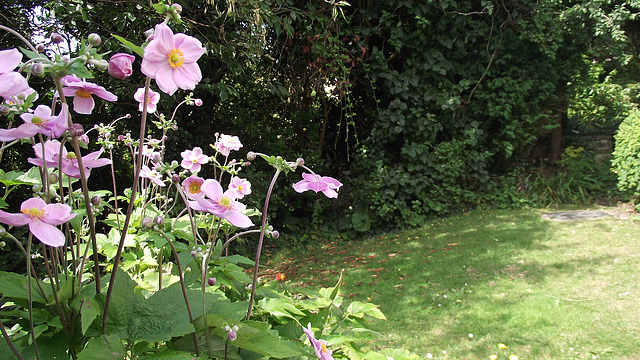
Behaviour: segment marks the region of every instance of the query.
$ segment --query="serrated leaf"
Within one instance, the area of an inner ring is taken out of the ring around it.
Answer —
[[[8,298],[24,300],[27,300],[29,296],[28,289],[28,280],[26,276],[20,275],[15,273],[0,271],[0,293],[3,297]],[[32,278],[31,284],[33,299],[34,302],[45,303],[45,299],[36,284],[36,280]],[[50,287],[44,286],[42,288],[48,299],[53,299]]]
[[[96,300],[95,301],[95,296],[89,296],[85,295],[77,298],[73,300],[73,306],[80,312],[81,316],[81,326],[82,334],[84,335],[89,327],[97,317],[98,315],[102,314],[102,310],[100,306]]]
[[[267,297],[262,299],[258,303],[258,307],[263,311],[267,312],[277,319],[279,322],[284,323],[284,318],[295,320],[297,318],[293,315],[297,315],[301,317],[305,315],[302,311],[297,308],[296,307],[291,299],[287,298],[273,298]]]
[[[379,309],[377,305],[370,303],[366,303],[355,301],[349,305],[347,309],[347,313],[351,316],[359,318],[363,318],[365,315],[370,316],[374,318],[382,320],[386,320],[385,316]]]
[[[144,49],[141,47],[136,45],[130,41],[120,36],[113,34],[112,35],[112,36],[122,43],[125,47],[129,49],[141,57],[145,56],[144,55]]]
[[[116,360],[127,359],[127,352],[121,338],[114,334],[107,334],[109,335],[104,335],[97,338],[93,338],[89,340],[86,346],[78,355],[78,360]]]
[[[303,353],[301,350],[301,344],[281,339],[277,331],[271,329],[270,324],[254,321],[247,321],[239,324],[239,328],[237,332],[238,337],[233,343],[235,346],[267,356],[275,358],[285,358],[299,355]],[[213,331],[220,336],[226,336],[226,330],[218,328]]]

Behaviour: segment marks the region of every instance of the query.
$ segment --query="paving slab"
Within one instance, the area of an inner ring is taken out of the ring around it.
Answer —
[[[571,221],[594,220],[615,216],[611,214],[602,210],[581,210],[577,211],[551,212],[543,214],[543,218],[555,221]]]

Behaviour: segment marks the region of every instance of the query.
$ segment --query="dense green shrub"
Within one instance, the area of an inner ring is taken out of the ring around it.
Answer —
[[[618,178],[618,188],[635,196],[640,195],[640,111],[635,110],[621,123],[615,138],[615,148],[612,160],[612,169]]]

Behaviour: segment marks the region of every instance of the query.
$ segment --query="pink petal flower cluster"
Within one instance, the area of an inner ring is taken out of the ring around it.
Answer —
[[[0,97],[7,98],[23,92],[29,88],[29,86],[25,78],[17,72],[13,71],[19,65],[22,60],[22,54],[16,49],[0,50]]]
[[[132,64],[135,60],[135,56],[130,55],[125,53],[116,53],[110,57],[107,69],[109,74],[114,77],[121,80],[127,78],[133,73]]]
[[[315,351],[315,353],[319,360],[333,360],[332,354],[332,350],[329,350],[326,345],[326,341],[319,339],[315,339],[313,332],[311,328],[311,323],[308,323],[308,327],[302,329],[305,333],[310,341]]]
[[[59,116],[53,116],[50,107],[43,105],[39,105],[33,114],[29,113],[24,113],[19,116],[26,122],[16,128],[5,130],[0,128],[0,141],[10,141],[32,137],[39,132],[48,137],[60,137],[66,131],[68,123],[68,106],[63,104]]]
[[[150,169],[147,165],[143,165],[140,172],[140,177],[145,178],[150,180],[155,184],[162,187],[166,186],[162,180],[161,181],[161,177],[162,177],[160,173],[154,169]]]
[[[233,177],[228,185],[229,189],[235,191],[238,199],[242,199],[246,195],[251,194],[251,184],[248,180],[237,177]]]
[[[147,104],[147,113],[153,113],[156,111],[160,98],[160,94],[150,89],[149,89],[148,93]],[[139,102],[139,111],[143,112],[144,100],[144,88],[139,88],[134,94],[134,99]]]
[[[220,218],[228,220],[234,226],[241,228],[247,228],[253,225],[249,217],[243,212],[246,208],[244,205],[236,201],[237,195],[235,191],[231,190],[223,191],[222,187],[216,179],[208,179],[203,182],[200,189],[205,196],[196,197],[195,201],[189,201],[188,203],[191,208],[198,211],[206,211]]]
[[[155,79],[158,86],[162,91],[172,96],[178,88],[185,90],[193,90],[197,84],[201,81],[202,77],[200,69],[196,61],[204,54],[205,50],[201,43],[198,39],[186,35],[182,33],[174,34],[170,28],[164,23],[160,23],[155,26],[155,30],[154,39],[146,46],[141,66],[142,73],[151,78]]]
[[[183,181],[182,185],[184,192],[185,190],[186,195],[189,199],[194,200],[198,198],[204,196],[204,194],[201,190],[202,185],[205,181],[203,178],[192,175]]]
[[[108,101],[117,101],[117,96],[107,90],[103,87],[96,84],[84,81],[72,75],[67,75],[61,79],[62,85],[64,85],[63,92],[64,96],[73,96],[74,111],[80,114],[91,114],[95,104],[92,94]]]
[[[218,152],[224,156],[228,156],[232,150],[235,151],[239,150],[243,146],[237,136],[226,135],[224,134],[220,134],[215,143],[214,142],[214,146]]]
[[[0,221],[11,226],[22,226],[28,224],[30,230],[36,238],[46,245],[54,247],[59,247],[65,245],[65,236],[56,226],[64,223],[74,218],[76,214],[71,213],[71,207],[64,204],[46,204],[45,201],[39,198],[32,198],[22,202],[20,214],[13,214],[0,210]]]
[[[307,173],[302,173],[303,180],[293,184],[293,189],[299,193],[304,192],[308,190],[312,190],[317,193],[321,191],[325,195],[329,198],[337,198],[339,189],[343,184],[337,180],[331,177],[323,176],[316,175]]]
[[[182,159],[181,166],[185,169],[189,170],[193,173],[199,172],[202,164],[205,164],[209,162],[209,157],[203,154],[201,147],[196,147],[192,150],[186,150],[181,153]]]
[[[38,143],[32,146],[35,152],[36,158],[27,158],[30,163],[37,166],[44,166],[45,162],[47,167],[52,168],[60,166],[60,171],[70,177],[76,178],[80,178],[80,169],[78,163],[77,155],[73,152],[67,152],[66,148],[61,147],[61,143],[57,140],[50,140],[43,143]],[[102,149],[88,154],[82,157],[85,175],[88,179],[92,168],[101,167],[112,163],[111,159],[99,158],[103,151]],[[44,154],[43,152],[44,145]]]

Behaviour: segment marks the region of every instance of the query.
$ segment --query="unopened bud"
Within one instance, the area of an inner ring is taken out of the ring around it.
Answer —
[[[147,228],[151,228],[153,225],[153,220],[151,218],[147,217],[144,217],[142,221],[142,225]]]
[[[36,48],[37,52],[42,52],[46,49],[45,48],[44,44],[40,43],[36,45]]]
[[[32,186],[32,191],[35,193],[40,193],[38,192],[42,191],[42,185],[40,184],[36,184]]]
[[[104,60],[89,59],[89,63],[94,65],[97,69],[103,71],[108,69],[109,63],[108,61]]]
[[[280,235],[278,231],[276,230],[275,230],[271,232],[271,237],[274,239],[278,239]]]
[[[63,41],[63,39],[61,35],[57,33],[52,33],[50,38],[53,43],[57,44]]]
[[[95,33],[91,33],[88,37],[88,43],[94,46],[99,46],[101,43],[101,36]]]
[[[201,99],[197,98],[198,99],[194,99],[194,105],[197,106],[201,106],[203,105],[203,101]]]
[[[4,116],[7,116],[10,112],[10,110],[8,106],[4,105],[0,105],[0,114]]]
[[[164,217],[160,216],[156,216],[154,219],[154,223],[157,225],[161,226],[163,225],[165,220],[164,221]]]
[[[296,164],[299,165],[304,165],[305,162],[303,158],[299,158],[296,160]]]
[[[195,258],[197,254],[198,253],[194,250],[190,252],[191,257],[194,257]]]
[[[181,180],[179,175],[174,173],[171,178],[172,182],[176,184],[180,183],[180,179]]]
[[[84,130],[81,124],[75,123],[69,128],[70,135],[73,136],[80,136],[84,134]]]
[[[247,154],[247,160],[252,161],[256,159],[256,155],[253,151],[249,151]]]
[[[30,70],[33,75],[38,76],[39,76],[43,75],[45,71],[44,66],[43,64],[39,63],[35,63],[30,66]]]
[[[6,233],[6,229],[4,227],[0,226],[0,237],[4,236]],[[4,243],[3,241],[2,243]],[[4,248],[4,245],[3,246]]]
[[[91,202],[94,206],[98,206],[101,202],[101,198],[98,196],[94,196],[91,198]]]
[[[147,40],[153,40],[154,35],[154,31],[153,29],[149,29],[144,33]]]
[[[6,246],[6,242],[4,241],[0,241],[0,249],[4,248]],[[0,236],[3,236],[5,232],[4,233],[4,228],[3,231],[0,231]]]
[[[218,280],[214,277],[212,277],[208,279],[208,283],[211,287],[212,286],[216,285],[217,281]]]
[[[177,3],[172,4],[171,6],[177,14],[181,13],[182,11],[183,10],[181,5]]]
[[[50,173],[48,176],[48,180],[50,184],[53,184],[58,182],[59,180],[59,176],[55,173]]]

